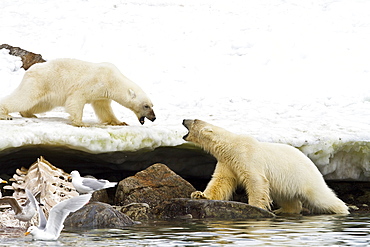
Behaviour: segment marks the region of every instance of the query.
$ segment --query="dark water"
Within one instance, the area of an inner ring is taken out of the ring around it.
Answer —
[[[0,246],[304,246],[370,246],[370,214],[365,215],[337,216],[332,215],[289,217],[278,217],[273,219],[238,221],[209,221],[193,220],[164,222],[158,221],[153,221],[125,229],[111,229],[82,231],[74,230],[67,230],[63,231],[58,241],[32,241],[30,237],[23,237],[19,233],[17,237],[4,238],[0,239]]]

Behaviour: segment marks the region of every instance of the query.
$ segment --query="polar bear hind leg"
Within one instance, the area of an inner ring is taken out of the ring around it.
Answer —
[[[42,101],[44,102],[40,102],[31,108],[26,111],[21,111],[20,113],[22,117],[31,118],[37,118],[37,116],[33,114],[36,114],[46,112],[52,110],[55,106],[51,104],[47,101]]]
[[[0,120],[12,120],[13,117],[11,115],[7,114],[7,111],[1,109],[1,105],[0,108]]]
[[[19,112],[22,117],[29,118],[36,118],[38,117],[31,112],[33,111],[22,111],[24,112]]]
[[[289,199],[276,199],[275,202],[281,207],[273,212],[276,214],[300,214],[302,210],[302,205],[301,201],[297,198],[293,198]]]
[[[68,114],[69,113],[70,114],[69,118],[73,125],[77,127],[85,127],[89,126],[89,125],[82,122],[83,110],[86,103],[82,98],[77,95],[70,95],[67,99],[66,101],[65,108]]]
[[[40,101],[37,95],[25,94],[22,93],[17,90],[12,94],[3,99],[0,103],[0,119],[5,120],[10,120],[13,118],[7,113],[16,112],[20,112],[21,115],[25,117],[36,117],[32,114],[36,113],[33,111],[37,108],[42,108],[39,102]],[[43,112],[45,111],[38,111],[38,113]]]

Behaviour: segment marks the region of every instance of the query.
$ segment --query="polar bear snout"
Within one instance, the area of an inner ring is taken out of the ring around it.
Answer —
[[[190,126],[194,121],[195,120],[188,119],[184,119],[182,124],[183,124],[188,130]]]
[[[151,110],[151,112],[145,116],[141,116],[139,119],[139,122],[143,125],[145,122],[145,118],[147,118],[151,121],[154,122],[156,119],[156,117],[153,110]]]
[[[187,141],[188,135],[189,137],[191,127],[195,120],[189,119],[184,119],[182,124],[188,129],[188,133],[184,136],[183,135],[183,139]]]
[[[192,128],[193,124],[200,125],[204,125],[205,122],[201,120],[197,119],[185,119],[183,120],[183,124],[189,131]]]

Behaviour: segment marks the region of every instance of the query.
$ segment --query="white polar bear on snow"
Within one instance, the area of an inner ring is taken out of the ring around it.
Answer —
[[[275,213],[299,214],[302,209],[302,204],[317,213],[326,213],[349,214],[348,209],[344,202],[340,200],[326,184],[320,172],[310,159],[294,147],[283,144],[259,142],[253,137],[234,134],[222,128],[212,125],[200,120],[184,120],[183,124],[190,132],[184,136],[185,140],[193,142],[212,154],[218,161],[213,175],[204,192],[197,191],[192,193],[191,197],[195,199],[229,200],[233,192],[239,185],[246,189],[249,204],[265,209],[270,209],[270,205],[273,201],[281,207]]]
[[[111,125],[127,125],[116,118],[111,107],[111,99],[135,112],[141,124],[144,124],[145,117],[152,121],[156,119],[153,109],[153,105],[151,101],[141,88],[122,74],[115,66],[109,63],[92,63],[74,59],[61,58],[33,65],[25,74],[22,81],[16,90],[10,95],[0,101],[0,119],[5,120],[11,120],[10,112],[20,112],[21,116],[26,117],[36,117],[34,114],[45,112],[59,106],[64,106],[66,110],[70,115],[70,119],[73,125],[78,126],[87,126],[82,121],[83,109],[85,104],[90,103],[101,122]]]

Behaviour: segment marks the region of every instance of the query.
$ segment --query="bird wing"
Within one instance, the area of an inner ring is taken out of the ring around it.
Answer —
[[[17,200],[13,197],[9,197],[8,196],[0,198],[0,204],[9,204],[12,208],[12,209],[16,215],[22,213],[22,208],[19,204]]]
[[[40,195],[42,193],[38,192],[35,197],[39,199],[39,201],[38,202],[36,198],[36,208],[39,214],[39,229],[45,229],[47,221],[45,216],[44,211],[40,206],[41,204],[42,206]]]
[[[27,189],[25,189],[28,199],[29,200],[31,205],[35,208],[36,211],[38,211],[39,219],[39,224],[38,228],[41,229],[45,229],[47,221],[43,211],[39,206],[39,202],[37,201],[35,197],[32,193],[32,192]],[[37,195],[39,194],[38,192]]]
[[[90,199],[92,195],[90,194],[86,194],[74,197],[73,197],[67,200],[60,202],[53,207],[50,211],[48,220],[46,225],[45,232],[46,232],[55,236],[59,236],[59,235],[62,230],[64,225],[63,226],[64,221],[69,214],[70,212],[74,212],[83,207]]]
[[[26,203],[27,205],[30,204],[30,206],[36,210],[38,206],[38,203],[36,199],[30,190],[26,189],[25,190],[27,197],[28,198]]]
[[[84,178],[82,181],[82,185],[86,186],[92,189],[93,190],[99,190],[103,188],[106,182],[106,180],[98,180],[90,178]]]

